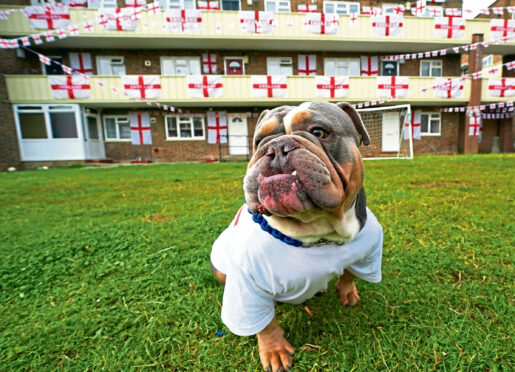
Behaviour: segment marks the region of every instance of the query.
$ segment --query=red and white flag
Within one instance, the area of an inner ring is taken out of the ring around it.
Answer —
[[[416,110],[411,112],[406,121],[404,127],[403,134],[404,140],[409,140],[410,136],[410,125],[411,127],[411,135],[413,139],[420,140],[421,136],[421,110]]]
[[[415,6],[411,8],[411,11],[412,15],[420,17],[423,16],[426,10],[426,0],[419,0],[421,1],[416,1],[416,2]]]
[[[41,39],[41,35],[37,34],[33,35],[31,35],[33,39],[35,44],[38,45],[42,44],[43,42],[42,37]]]
[[[315,4],[298,4],[298,12],[303,13],[310,13],[317,12],[317,5]]]
[[[218,1],[198,1],[198,5],[197,9],[201,10],[205,10],[209,11],[214,10],[218,10],[220,9]]]
[[[465,19],[457,17],[442,17],[440,18],[435,18],[434,33],[435,37],[444,38],[463,38],[465,34]]]
[[[125,3],[126,7],[138,8],[141,7],[146,7],[147,3],[146,0],[125,0]]]
[[[241,32],[244,33],[272,33],[273,31],[274,12],[254,11],[240,11],[239,16]]]
[[[461,9],[457,8],[445,8],[445,15],[451,17],[461,17],[462,15]]]
[[[217,75],[188,75],[186,78],[187,83],[188,95],[191,98],[214,98],[223,97],[223,90],[222,77]]]
[[[68,75],[70,76],[49,75],[48,78],[50,86],[52,97],[56,99],[85,99],[91,97],[91,88],[90,84],[89,79],[82,76],[74,75],[76,76]]]
[[[92,75],[93,73],[91,58],[91,53],[69,53],[70,63],[72,70],[72,74],[79,74]]]
[[[277,76],[251,76],[251,83],[252,93],[254,97],[264,98],[279,97],[287,97],[287,76]]]
[[[393,97],[400,98],[408,96],[409,84],[409,77],[405,76],[377,76],[377,93],[378,97]]]
[[[131,113],[129,116],[130,127],[132,144],[135,145],[151,145],[152,143],[151,127],[150,122],[150,117],[149,113],[135,112],[137,113]]]
[[[108,30],[116,30],[120,31],[135,30],[138,28],[138,22],[131,17],[133,10],[129,8],[100,8],[98,15],[98,23],[103,29]]]
[[[349,86],[349,76],[316,76],[316,96],[326,98],[340,98],[348,96]]]
[[[378,57],[376,56],[361,56],[361,76],[378,76]]]
[[[217,58],[216,54],[210,53],[203,53],[202,56],[202,63],[203,73],[206,74],[215,74],[217,71]]]
[[[28,7],[25,9],[25,13],[29,19],[30,26],[34,29],[55,29],[67,27],[70,25],[70,21],[69,8],[66,6],[34,6],[32,7]]]
[[[87,0],[62,0],[62,4],[66,4],[67,5],[71,8],[83,8],[87,7]]]
[[[192,32],[200,32],[202,27],[202,10],[190,9],[183,10],[177,9],[173,10],[168,10],[165,12],[166,22],[166,26],[167,30],[176,33],[183,32],[187,33]]]
[[[515,13],[515,6],[507,6],[506,9],[508,13],[513,14]]]
[[[508,37],[510,38],[515,36],[515,20],[503,19],[491,19],[490,28],[490,39],[494,40],[495,39],[499,39],[503,37]]]
[[[154,15],[159,14],[160,12],[160,5],[158,1],[154,1],[153,3],[149,3],[147,6],[148,13]]]
[[[435,80],[435,87],[434,91],[436,97],[447,98],[462,98],[464,90],[464,82],[461,78],[457,78],[453,79],[436,77]]]
[[[488,81],[488,88],[487,97],[511,97],[515,96],[515,78],[489,78]]]
[[[349,15],[349,22],[351,26],[356,26],[358,22],[358,13],[356,12],[350,12]]]
[[[481,117],[479,116],[470,116],[469,119],[469,136],[477,136],[480,134],[481,126]]]
[[[124,94],[127,98],[140,99],[153,99],[161,97],[161,91],[160,76],[139,76],[123,75],[121,77],[124,90]]]
[[[402,34],[403,24],[403,15],[378,15],[371,17],[372,35],[377,36],[397,36]]]
[[[501,17],[504,13],[504,8],[502,7],[493,7],[491,8],[493,13],[493,14],[497,15],[501,15]]]
[[[227,131],[227,115],[225,111],[217,112],[209,111],[207,114],[207,119],[208,137],[207,142],[210,144],[227,143],[228,132]]]
[[[310,33],[329,34],[339,33],[339,14],[332,14],[320,13],[316,13],[306,13],[304,24],[305,31]]]
[[[378,15],[382,14],[382,9],[378,7],[370,6],[362,6],[362,10],[361,14],[373,16],[374,15]]]
[[[298,75],[303,76],[312,76],[316,75],[317,70],[316,67],[316,55],[298,55]]]

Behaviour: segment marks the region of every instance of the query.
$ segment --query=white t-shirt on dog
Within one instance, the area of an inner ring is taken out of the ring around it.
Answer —
[[[231,224],[219,237],[212,246],[211,261],[215,268],[227,275],[226,279],[221,316],[224,323],[232,333],[241,336],[247,336],[256,334],[265,328],[274,317],[274,301],[298,304],[312,297],[318,292],[326,289],[329,281],[336,276],[342,275],[345,269],[360,278],[370,282],[381,282],[381,265],[383,238],[382,228],[373,213],[367,207],[367,221],[363,228],[353,240],[343,245],[328,245],[309,247],[299,247],[288,244],[262,229],[260,224],[255,222],[244,204]]]

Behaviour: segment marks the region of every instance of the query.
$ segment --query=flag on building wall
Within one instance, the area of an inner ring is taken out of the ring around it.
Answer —
[[[252,96],[262,98],[283,97],[287,96],[287,76],[251,76]]]
[[[121,31],[136,30],[138,27],[138,22],[131,17],[133,10],[129,8],[101,8],[98,12],[98,23],[103,29],[108,30],[116,30]]]
[[[48,75],[48,79],[50,86],[52,97],[56,99],[85,99],[91,97],[91,88],[90,84],[89,79],[79,75],[71,76]]]
[[[69,53],[70,63],[72,70],[72,74],[79,74],[92,75],[93,73],[91,58],[91,53]]]
[[[218,1],[198,1],[198,5],[197,9],[201,10],[205,10],[209,11],[214,10],[218,10],[220,9]]]
[[[479,116],[474,115],[469,117],[469,136],[478,136],[480,132],[481,126],[481,117]]]
[[[511,97],[515,96],[515,78],[489,78],[488,81],[488,86],[487,97]]]
[[[33,29],[55,29],[67,27],[70,25],[70,18],[68,6],[34,6],[25,8],[24,14],[28,17],[30,25]]]
[[[404,140],[408,140],[410,135],[410,124],[411,126],[411,130],[412,138],[415,139],[420,140],[421,136],[421,110],[416,110],[411,112],[411,113],[408,117],[404,126],[403,136]]]
[[[138,8],[141,7],[146,7],[147,3],[146,0],[125,0],[125,3],[126,7]]]
[[[141,76],[123,75],[121,77],[124,90],[126,97],[136,99],[153,99],[161,97],[161,91],[160,76]]]
[[[340,98],[348,96],[349,86],[349,76],[316,76],[316,96],[326,98]]]
[[[339,14],[332,14],[320,13],[306,13],[305,17],[304,26],[305,30],[310,33],[327,34],[331,34],[338,33],[339,29]]]
[[[149,113],[135,112],[137,113],[130,113],[129,117],[132,145],[152,145],[152,140],[150,118]]]
[[[403,15],[377,15],[371,17],[371,25],[372,29],[371,34],[374,36],[397,36],[402,34],[403,26]]]
[[[415,6],[414,5],[411,9],[411,13],[415,16],[417,16],[419,17],[423,16],[426,10],[426,0],[418,0],[420,1],[416,1]]]
[[[376,56],[362,56],[360,57],[361,61],[361,76],[378,76],[378,57]]]
[[[405,76],[377,76],[377,93],[378,97],[393,97],[400,98],[408,96],[409,84],[409,77]]]
[[[228,139],[227,124],[227,115],[225,111],[217,112],[209,111],[207,114],[207,118],[208,138],[207,142],[210,144],[227,143]]]
[[[464,80],[460,78],[451,79],[449,78],[445,78],[435,77],[435,87],[434,92],[436,97],[447,98],[462,98],[464,91]]]
[[[256,11],[240,11],[239,16],[241,32],[244,33],[272,33],[273,31],[274,12]]]
[[[215,98],[223,96],[223,90],[222,77],[215,75],[188,75],[186,78],[188,94],[189,98]]]
[[[458,17],[440,17],[435,19],[434,33],[435,37],[444,38],[463,38],[465,35],[465,19]]]
[[[202,27],[202,10],[190,9],[183,10],[177,9],[172,10],[168,10],[165,12],[166,22],[166,30],[176,33],[183,32],[187,33],[194,32],[200,32]]]
[[[317,70],[316,69],[316,55],[298,55],[298,75],[303,76],[311,76],[316,75]]]
[[[515,36],[515,20],[505,19],[491,19],[490,24],[490,39],[492,40],[499,39],[505,37],[511,38],[511,37]]]
[[[206,74],[215,74],[217,71],[217,58],[216,54],[210,53],[203,53],[202,56],[202,65],[203,73]]]

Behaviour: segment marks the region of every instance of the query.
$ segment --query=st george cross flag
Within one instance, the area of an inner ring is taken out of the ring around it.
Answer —
[[[188,95],[191,98],[212,98],[223,97],[223,90],[222,77],[215,75],[188,75],[186,78],[187,83]]]
[[[404,139],[408,140],[410,136],[410,125],[411,129],[412,138],[419,140],[421,137],[421,110],[416,110],[411,112],[410,116],[406,120],[403,133]]]
[[[503,19],[491,19],[490,30],[490,39],[492,40],[499,39],[503,37],[507,37],[511,38],[511,37],[515,36],[515,20]]]
[[[92,75],[93,73],[91,58],[91,53],[69,53],[70,63],[72,68],[73,74],[79,74]]]
[[[447,98],[462,98],[464,90],[464,81],[460,78],[451,79],[449,78],[443,78],[435,77],[435,87],[434,91],[436,97]]]
[[[103,29],[108,30],[117,30],[119,31],[136,30],[138,26],[138,22],[131,17],[133,10],[129,8],[103,8],[99,10],[98,17],[98,23]]]
[[[434,33],[435,37],[444,38],[463,38],[465,34],[465,19],[458,17],[440,17],[435,19]]]
[[[317,12],[317,5],[315,4],[298,4],[298,12],[303,13]]]
[[[217,58],[216,54],[210,53],[203,53],[202,56],[202,65],[203,73],[206,74],[215,74],[217,71]]]
[[[225,111],[221,112],[215,112],[209,111],[207,114],[208,140],[206,141],[210,144],[227,143],[227,139],[228,135],[227,130],[227,115]]]
[[[469,136],[478,136],[480,132],[481,126],[481,117],[479,116],[475,116],[475,115],[469,117]]]
[[[326,98],[340,98],[348,96],[349,84],[349,76],[316,76],[316,96]]]
[[[361,56],[361,76],[378,76],[378,57],[376,56]]]
[[[35,6],[31,7],[27,7],[25,13],[29,19],[29,23],[33,29],[55,29],[67,27],[70,25],[70,21],[69,8],[66,6]]]
[[[161,97],[161,91],[160,76],[137,76],[125,75],[121,77],[125,95],[127,98],[144,99],[153,99]]]
[[[371,17],[372,35],[377,36],[397,36],[402,34],[403,24],[403,15],[377,15]]]
[[[422,17],[426,10],[426,0],[419,0],[418,2],[417,0],[415,6],[411,8],[411,13],[415,16]]]
[[[176,33],[183,32],[187,33],[194,32],[200,32],[202,27],[202,11],[195,9],[175,9],[171,10],[167,10],[165,13],[166,21],[166,26],[167,30]]]
[[[239,14],[241,32],[246,33],[272,33],[273,31],[274,12],[256,11],[240,11]]]
[[[263,98],[280,97],[287,97],[287,77],[275,75],[276,76],[251,76],[251,81],[252,93],[253,97]]]
[[[84,77],[75,75],[76,76],[69,76],[49,75],[48,78],[50,86],[52,97],[56,99],[85,99],[91,97],[91,89],[89,79]]]
[[[313,13],[306,13],[304,24],[305,31],[310,33],[329,34],[339,33],[339,14]]]
[[[489,78],[488,81],[488,86],[487,97],[511,97],[515,96],[515,78]]]
[[[138,8],[139,7],[146,7],[147,3],[147,1],[145,0],[125,0],[126,7]]]
[[[220,9],[218,1],[198,1],[198,4],[197,9],[201,10],[205,10],[209,11],[214,10],[218,10]]]
[[[316,75],[317,70],[316,67],[316,55],[298,55],[298,75],[303,76],[312,76]]]
[[[132,145],[152,145],[152,140],[150,118],[149,113],[136,112],[129,115],[130,126]]]
[[[409,77],[405,76],[377,76],[377,97],[393,97],[400,98],[408,96],[409,82]]]
[[[461,9],[455,8],[445,8],[445,14],[446,16],[455,17],[460,17],[462,16],[462,12]]]

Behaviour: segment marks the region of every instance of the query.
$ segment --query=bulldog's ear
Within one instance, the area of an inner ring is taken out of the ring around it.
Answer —
[[[358,113],[353,106],[346,102],[340,102],[335,105],[340,107],[351,119],[356,129],[359,134],[361,139],[361,143],[367,146],[370,144],[370,138],[361,118]]]
[[[257,122],[256,123],[256,128],[257,126],[261,121],[270,111],[271,110],[266,109],[263,111],[262,112],[258,118]]]

